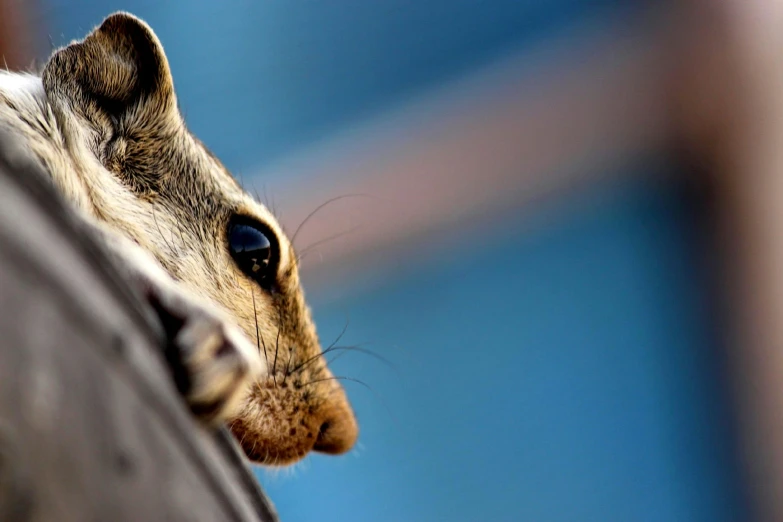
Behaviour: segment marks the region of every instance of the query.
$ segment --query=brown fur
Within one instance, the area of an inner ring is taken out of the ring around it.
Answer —
[[[19,81],[22,87],[5,88],[0,75],[0,125],[22,136],[30,150],[46,165],[59,189],[83,214],[144,248],[187,293],[214,302],[251,339],[266,370],[250,387],[229,423],[248,456],[258,462],[277,465],[294,462],[313,450],[337,454],[352,448],[357,436],[357,424],[343,390],[325,364],[316,332],[300,285],[296,254],[271,212],[244,192],[223,165],[188,131],[177,108],[174,87],[163,48],[149,26],[130,14],[116,13],[84,39],[56,51],[45,66],[38,86],[32,76]],[[278,248],[279,266],[271,286],[265,289],[241,272],[229,254],[227,235],[228,220],[237,215],[250,217],[268,227]]]

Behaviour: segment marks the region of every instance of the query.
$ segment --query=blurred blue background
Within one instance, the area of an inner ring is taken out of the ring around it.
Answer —
[[[489,226],[462,220],[441,243],[437,233],[428,239],[428,255],[401,249],[373,284],[352,286],[350,278],[319,285],[309,294],[322,338],[328,345],[351,319],[342,343],[362,343],[389,361],[392,367],[364,354],[350,353],[333,363],[336,374],[364,380],[372,390],[346,382],[362,428],[358,449],[341,458],[312,456],[292,471],[257,472],[285,521],[741,521],[747,518],[719,349],[713,334],[698,247],[698,222],[687,192],[676,180],[677,162],[654,149],[625,159],[607,179],[533,208],[506,208]],[[641,11],[648,4],[632,0],[494,0],[252,1],[226,2],[39,0],[38,15],[55,46],[80,37],[109,13],[120,8],[141,16],[153,27],[166,47],[184,114],[192,130],[248,184],[275,185],[274,173],[257,180],[256,173],[360,122],[367,121],[460,78],[511,52],[520,57],[584,23]]]
[[[231,169],[252,168],[331,133],[343,125],[381,111],[437,83],[453,79],[516,47],[548,36],[552,32],[565,31],[580,18],[599,16],[606,11],[633,7],[640,0],[497,0],[482,2],[475,0],[373,0],[369,2],[300,0],[282,2],[243,0],[208,2],[133,0],[47,0],[42,3],[52,41],[57,46],[82,37],[112,11],[127,10],[148,21],[164,43],[188,124]]]
[[[313,456],[309,466],[291,478],[263,481],[290,520],[315,520],[325,512],[335,520],[432,521],[733,521],[746,520],[732,447],[709,324],[687,198],[679,190],[651,181],[649,166],[641,169],[630,182],[598,187],[547,212],[547,226],[532,232],[515,233],[529,217],[511,218],[507,229],[479,237],[466,230],[464,248],[450,251],[407,274],[390,278],[378,289],[339,302],[314,303],[318,322],[336,336],[349,314],[351,340],[375,342],[372,347],[396,363],[398,374],[358,355],[335,363],[339,375],[361,376],[380,397],[347,383],[362,426],[361,449],[342,461]]]

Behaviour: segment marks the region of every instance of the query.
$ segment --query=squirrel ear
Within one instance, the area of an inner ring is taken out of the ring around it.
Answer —
[[[65,99],[71,108],[92,121],[107,116],[115,123],[126,118],[133,118],[136,125],[155,124],[164,114],[177,109],[172,78],[167,60],[160,42],[150,27],[143,21],[128,13],[118,12],[108,17],[82,41],[73,43],[56,51],[46,65],[42,75],[44,88],[50,99]]]

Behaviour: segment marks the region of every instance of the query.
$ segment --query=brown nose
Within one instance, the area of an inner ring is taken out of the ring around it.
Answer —
[[[316,441],[313,448],[316,451],[328,454],[336,455],[344,453],[350,450],[356,442],[358,435],[358,426],[354,415],[347,403],[342,403],[326,410],[322,421]]]

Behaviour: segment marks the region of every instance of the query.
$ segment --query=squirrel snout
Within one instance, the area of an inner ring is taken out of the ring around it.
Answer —
[[[313,450],[318,452],[335,455],[342,454],[350,450],[354,445],[358,437],[358,426],[354,415],[347,401],[341,401],[339,404],[325,409],[319,430]]]

